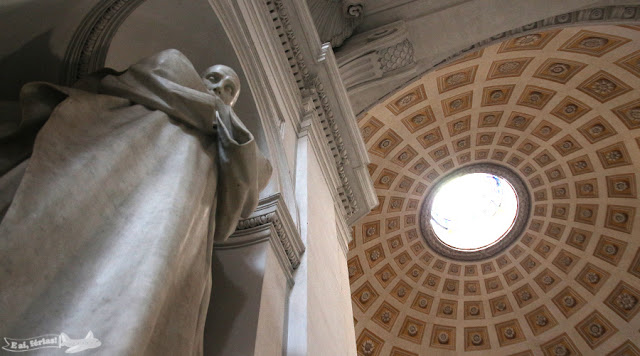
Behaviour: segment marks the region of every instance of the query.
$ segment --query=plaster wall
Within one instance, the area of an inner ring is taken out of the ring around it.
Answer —
[[[212,289],[210,302],[204,334],[204,354],[209,356],[216,355],[253,355],[257,341],[257,326],[259,322],[262,296],[262,289],[265,277],[268,257],[269,241],[234,249],[214,250],[212,264]]]
[[[62,63],[67,46],[75,30],[86,13],[98,0],[77,1],[69,0],[49,0],[45,1],[31,0],[11,0],[9,1],[0,1],[0,23],[2,27],[0,34],[0,71],[2,78],[0,85],[0,101],[13,101],[17,100],[20,88],[27,82],[36,81],[59,82]]]
[[[287,285],[287,281],[285,276],[275,254],[271,248],[269,248],[266,258],[265,274],[262,283],[262,290],[260,304],[260,312],[258,324],[254,355],[259,356],[264,356],[279,355],[283,353],[286,331],[286,319],[287,313],[286,309],[289,289]]]
[[[346,258],[339,244],[336,228],[336,217],[332,198],[315,156],[309,153],[308,160],[308,204],[307,249],[306,253],[308,265],[308,355],[356,355],[350,294],[349,280],[346,265]]]

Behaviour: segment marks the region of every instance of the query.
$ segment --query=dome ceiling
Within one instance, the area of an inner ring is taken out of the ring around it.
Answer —
[[[506,355],[640,355],[640,202],[637,197],[640,162],[640,26],[593,26],[551,30],[515,38],[468,55],[412,83],[359,118],[359,126],[371,157],[369,170],[381,204],[352,228],[353,238],[348,259],[358,355],[395,355],[458,354],[468,351]],[[532,195],[532,212],[524,232],[512,245],[488,259],[470,262],[447,258],[430,249],[420,233],[420,208],[431,187],[449,172],[474,163],[493,163],[508,167],[519,175]]]

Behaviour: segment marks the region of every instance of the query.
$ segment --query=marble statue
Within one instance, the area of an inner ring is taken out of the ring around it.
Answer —
[[[233,70],[225,66],[213,66],[199,75],[187,58],[176,50],[168,50],[140,61],[122,73],[106,70],[92,75],[70,88],[44,83],[29,83],[21,89],[21,123],[0,122],[0,131],[0,338],[26,339],[40,335],[65,333],[66,340],[81,339],[89,330],[94,349],[83,351],[87,354],[122,355],[197,355],[202,353],[202,337],[210,295],[212,242],[226,239],[234,231],[238,218],[250,215],[258,204],[258,194],[270,178],[271,166],[258,149],[255,140],[231,109],[239,95],[239,78]],[[23,143],[33,141],[32,147]]]

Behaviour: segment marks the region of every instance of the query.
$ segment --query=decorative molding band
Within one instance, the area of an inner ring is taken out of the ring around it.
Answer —
[[[352,217],[359,210],[358,203],[345,171],[345,166],[349,164],[349,157],[346,149],[328,97],[321,79],[316,75],[312,74],[308,67],[302,50],[294,32],[293,26],[289,18],[289,14],[283,0],[265,0],[271,14],[275,29],[281,39],[284,52],[287,56],[296,83],[303,99],[309,97],[313,100],[318,117],[325,133],[326,142],[332,153],[335,163],[335,167],[340,180],[338,189],[339,199],[342,203],[344,210],[343,214],[347,220]]]
[[[341,76],[349,92],[353,92],[356,87],[361,87],[366,84],[379,83],[382,77],[397,76],[406,71],[413,68],[416,64],[413,45],[408,36],[408,32],[404,21],[398,21],[379,28],[353,36],[347,44],[336,54]]]
[[[595,25],[602,24],[640,22],[640,6],[636,5],[616,5],[579,10],[551,17],[541,20],[507,31],[500,33],[482,41],[476,43],[448,57],[431,68],[428,71],[439,66],[452,61],[462,56],[466,53],[476,51],[480,49],[512,37],[522,34],[533,32],[538,32],[545,29],[557,27],[564,27],[580,25]]]
[[[538,32],[554,28],[563,27],[608,24],[638,24],[640,21],[640,5],[615,5],[579,10],[551,17],[541,20],[510,30],[502,32],[482,41],[476,43],[451,55],[432,66],[416,66],[412,76],[408,77],[401,81],[401,84],[394,85],[387,93],[380,97],[363,106],[355,115],[361,115],[366,112],[379,103],[383,102],[403,88],[409,83],[414,82],[426,74],[450,63],[460,58],[469,53],[477,51],[481,49],[510,38],[529,33]]]
[[[360,0],[307,0],[308,6],[320,39],[323,43],[330,42],[332,47],[338,47],[342,45],[344,41],[352,35],[355,28],[362,23],[364,16],[364,1]]]
[[[63,68],[60,80],[67,85],[71,85],[84,76],[104,67],[107,53],[112,39],[119,27],[124,21],[144,0],[102,0],[87,14],[75,32],[67,48],[63,62]]]
[[[251,217],[239,221],[236,230],[227,241],[223,242],[215,243],[214,249],[232,249],[259,243],[269,239],[281,263],[289,275],[299,266],[301,256],[305,249],[299,233],[282,197],[280,194],[275,194],[265,199],[261,200],[258,207]]]

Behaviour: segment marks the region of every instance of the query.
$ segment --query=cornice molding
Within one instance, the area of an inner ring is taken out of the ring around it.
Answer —
[[[294,270],[299,266],[301,256],[304,252],[305,248],[294,222],[280,194],[275,194],[267,198],[261,200],[257,209],[249,218],[239,220],[236,230],[226,241],[214,243],[214,249],[220,250],[240,248],[269,240],[288,279],[292,282]]]
[[[89,11],[76,30],[67,48],[63,62],[63,69],[61,73],[61,82],[67,85],[71,85],[84,76],[95,71],[103,68],[112,38],[126,18],[145,0],[102,0]]]
[[[343,84],[330,44],[316,45],[320,40],[309,11],[304,2],[281,0],[265,1],[271,8],[271,13],[279,15],[273,17],[274,28],[282,40],[283,50],[290,62],[292,73],[297,84],[302,98],[312,98],[318,118],[325,134],[326,145],[330,148],[334,161],[334,168],[326,167],[322,169],[336,169],[338,179],[337,186],[338,196],[334,199],[344,207],[342,214],[349,225],[368,213],[378,202],[370,179],[363,179],[362,171],[366,171],[366,167],[369,162],[365,146],[357,127],[355,118]]]

